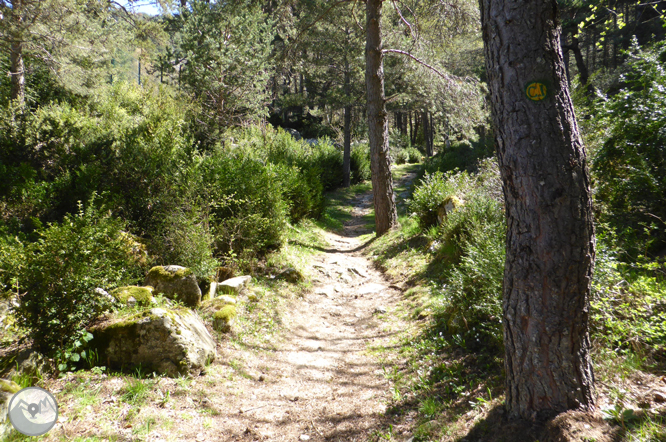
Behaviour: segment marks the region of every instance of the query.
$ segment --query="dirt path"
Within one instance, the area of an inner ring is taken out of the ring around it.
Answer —
[[[372,202],[371,195],[364,195],[356,201],[352,220],[346,224],[343,235],[328,233],[326,238],[332,247],[312,260],[314,290],[295,306],[285,322],[287,331],[277,351],[260,354],[250,364],[253,371],[262,373],[257,380],[244,388],[236,403],[221,419],[224,423],[216,429],[219,440],[273,440],[277,441],[320,440],[341,441],[368,440],[385,410],[389,393],[389,384],[383,375],[382,367],[367,351],[369,346],[388,345],[395,335],[397,322],[386,320],[385,314],[398,299],[399,292],[359,253],[363,245],[357,237],[367,232],[361,217],[369,213]]]
[[[267,345],[242,345],[232,340],[218,344],[218,358],[202,377],[142,381],[149,389],[146,398],[132,403],[126,399],[129,386],[137,385],[136,380],[102,374],[70,375],[54,381],[46,387],[63,399],[58,426],[48,434],[47,440],[97,441],[102,440],[129,441],[361,441],[370,439],[379,427],[390,397],[390,385],[377,358],[368,353],[371,347],[392,345],[404,324],[391,314],[401,294],[361,253],[364,245],[358,237],[368,232],[362,217],[371,212],[372,196],[366,193],[355,200],[351,220],[345,225],[343,234],[327,233],[328,248],[313,256],[309,270],[314,285],[303,298],[295,300],[283,316],[283,333]],[[413,180],[412,174],[402,180]]]

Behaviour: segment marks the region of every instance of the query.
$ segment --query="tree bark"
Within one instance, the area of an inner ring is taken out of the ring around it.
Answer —
[[[511,0],[481,0],[482,28],[500,168],[506,204],[507,230],[503,309],[506,381],[506,404],[510,417],[532,419],[571,409],[595,409],[595,395],[588,327],[590,289],[595,249],[589,179],[585,151],[581,141],[566,81],[561,50],[557,3],[545,0],[518,2]],[[546,86],[545,90],[527,86],[535,81]]]
[[[366,48],[365,52],[366,64],[366,82],[369,140],[371,156],[371,171],[375,216],[375,225],[377,236],[382,235],[397,225],[397,216],[390,164],[388,137],[388,116],[385,105],[384,78],[381,34],[380,29],[382,0],[366,0]]]
[[[427,157],[433,156],[432,155],[430,143],[430,122],[428,113],[427,109],[422,112],[423,127],[424,141],[424,149]]]
[[[344,110],[344,130],[343,165],[343,187],[349,187],[351,184],[350,167],[351,131],[352,107],[349,103],[351,99],[351,77],[348,64],[347,63],[344,75],[344,89],[348,103],[345,105]]]
[[[22,106],[25,101],[25,68],[23,56],[23,43],[20,36],[14,35],[11,42],[10,51],[10,98],[17,101]],[[20,0],[14,0],[12,10],[12,15],[16,21],[15,27],[20,30],[22,26],[22,12],[23,2]]]
[[[17,101],[21,105],[23,105],[25,100],[25,69],[23,57],[22,44],[21,42],[15,42],[11,44],[10,57],[11,83],[10,94],[10,98]]]

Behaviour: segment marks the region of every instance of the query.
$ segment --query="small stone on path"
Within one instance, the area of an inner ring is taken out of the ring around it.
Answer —
[[[299,439],[302,441],[307,441],[311,438],[308,435],[302,434]]]

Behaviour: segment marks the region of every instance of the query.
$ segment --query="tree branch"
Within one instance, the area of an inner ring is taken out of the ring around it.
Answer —
[[[395,1],[396,0],[392,0],[392,3],[401,20],[402,21],[406,24],[409,29],[413,39],[417,41],[417,37],[413,30],[412,25],[405,19],[397,5]]]
[[[395,53],[407,56],[414,60],[420,64],[428,68],[445,80],[450,83],[453,81],[450,75],[442,73],[434,67],[426,63],[409,52],[396,49],[383,49],[381,54],[390,53]]]

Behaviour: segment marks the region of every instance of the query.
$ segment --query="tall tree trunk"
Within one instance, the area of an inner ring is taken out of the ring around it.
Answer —
[[[506,203],[507,231],[503,310],[506,382],[506,404],[510,416],[531,419],[570,409],[595,409],[595,395],[588,328],[590,288],[595,250],[589,178],[584,147],[581,141],[565,77],[560,41],[557,3],[546,0],[519,3],[514,0],[481,0],[482,27],[491,100],[496,131],[497,151]]]
[[[10,99],[17,100],[20,105],[23,105],[25,101],[25,68],[23,56],[23,42],[20,35],[13,35],[10,50]],[[22,27],[23,4],[22,0],[14,0],[12,4],[12,17],[16,20],[15,27],[19,29]]]
[[[424,142],[424,149],[427,157],[430,157],[432,154],[430,148],[430,124],[428,112],[426,109],[422,113],[423,126]]]
[[[348,64],[345,65],[346,69],[344,75],[344,87],[347,103],[344,108],[344,140],[343,163],[343,187],[349,187],[351,184],[350,169],[350,155],[352,107],[349,101],[351,98],[351,77]]]
[[[381,35],[380,28],[382,0],[366,0],[366,48],[365,52],[366,64],[366,84],[368,116],[369,140],[371,155],[371,168],[376,230],[378,237],[392,228],[397,225],[397,216],[390,164],[388,137],[388,116],[385,106],[384,79]]]
[[[420,115],[417,111],[414,114],[414,126],[411,139],[410,140],[411,145],[414,146],[416,143],[417,138],[420,127]]]
[[[434,125],[433,114],[429,112],[430,117],[429,130],[429,139],[428,137],[429,145],[429,155],[427,156],[433,156],[434,154]]]
[[[412,113],[410,110],[408,115],[409,123],[409,135],[410,143],[413,137],[413,126],[412,117]]]
[[[25,100],[25,70],[23,57],[22,42],[15,42],[11,44],[10,55],[11,84],[10,97],[13,100],[17,100],[20,105],[23,105]]]

